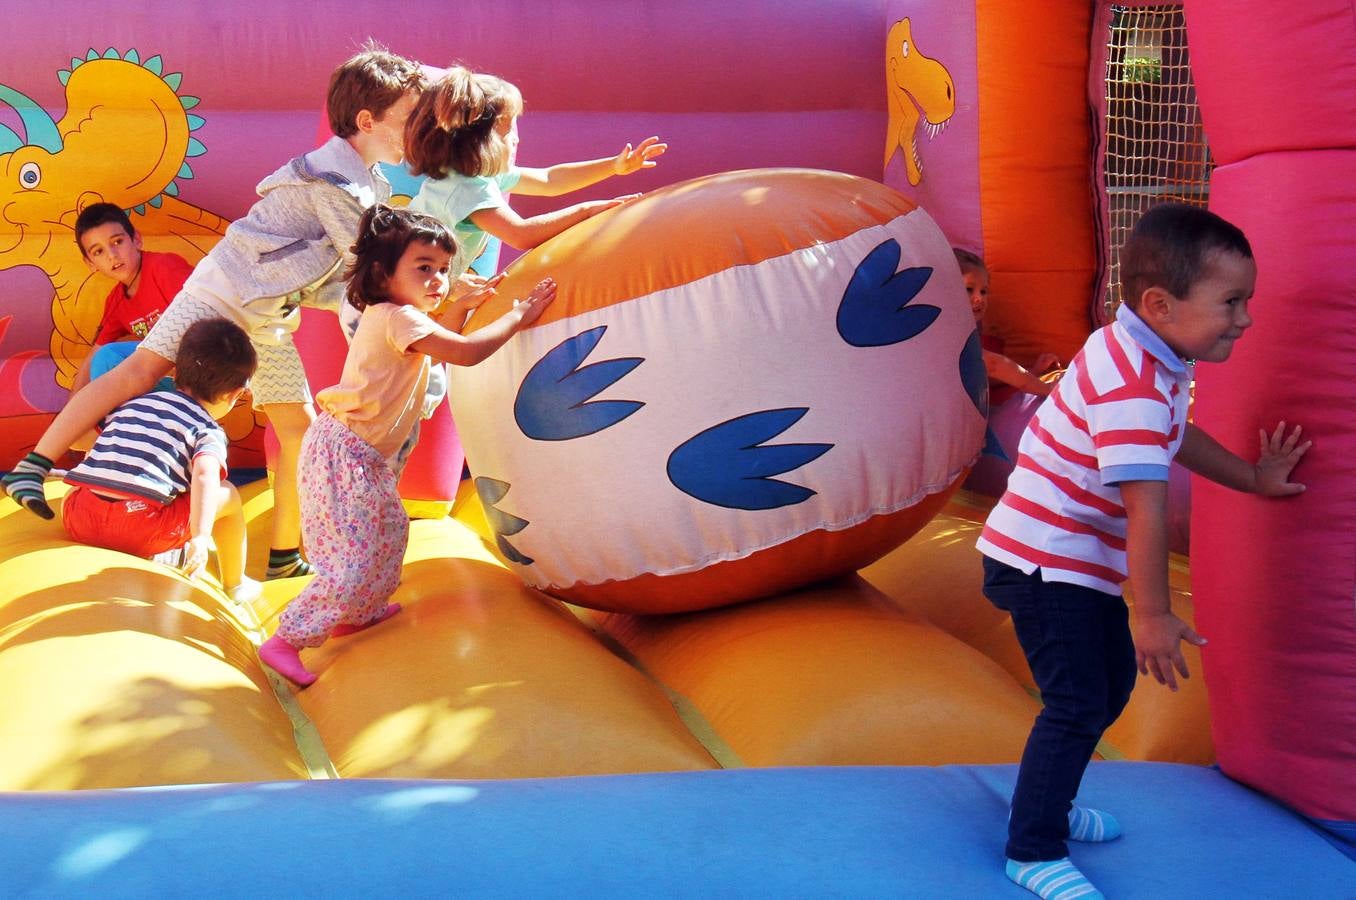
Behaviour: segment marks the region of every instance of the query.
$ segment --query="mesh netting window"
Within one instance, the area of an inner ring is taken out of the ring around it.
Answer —
[[[1107,289],[1104,299],[1106,315],[1111,316],[1121,299],[1119,252],[1138,218],[1153,205],[1170,200],[1206,207],[1212,163],[1202,127],[1189,60],[1182,6],[1178,3],[1147,6],[1112,5],[1107,43],[1104,177],[1109,233],[1106,237]]]

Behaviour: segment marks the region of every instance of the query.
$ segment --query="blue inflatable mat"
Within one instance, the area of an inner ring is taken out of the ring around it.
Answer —
[[[0,795],[0,894],[6,897],[269,897],[483,896],[918,897],[1030,898],[1001,875],[1006,802],[1016,770],[1014,766],[930,768],[822,768],[721,771],[487,782],[329,781]],[[1296,815],[1212,770],[1172,764],[1095,763],[1085,781],[1082,800],[1115,811],[1127,829],[1124,838],[1104,845],[1074,845],[1074,860],[1112,898],[1356,897],[1356,866]]]

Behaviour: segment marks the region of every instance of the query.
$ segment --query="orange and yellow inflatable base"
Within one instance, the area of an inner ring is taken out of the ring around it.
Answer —
[[[609,614],[574,608],[523,585],[494,554],[493,536],[473,491],[464,488],[451,517],[414,522],[398,599],[405,611],[381,626],[304,652],[319,681],[300,693],[261,666],[254,651],[303,580],[271,581],[252,609],[235,608],[210,580],[194,582],[159,564],[68,542],[58,520],[45,523],[0,500],[0,754],[0,790],[53,790],[340,777],[427,778],[510,778],[795,765],[928,765],[1014,762],[1039,703],[1008,621],[981,597],[974,537],[985,509],[962,494],[911,541],[856,576],[737,606],[672,616]],[[1209,763],[1212,759],[1205,699],[1196,678],[1177,694],[1146,684],[1099,748],[1103,757]],[[248,570],[261,571],[271,494],[260,482],[242,490],[253,543]],[[1191,614],[1184,569],[1174,573],[1179,613]]]

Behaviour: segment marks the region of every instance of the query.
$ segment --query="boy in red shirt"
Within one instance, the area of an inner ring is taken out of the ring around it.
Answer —
[[[116,281],[105,302],[104,313],[91,352],[76,374],[71,391],[78,391],[92,379],[112,368],[128,356],[155,323],[185,282],[193,267],[177,254],[143,251],[141,238],[122,209],[110,203],[94,203],[82,210],[75,224],[75,238],[83,257],[92,270],[107,275]]]
[[[89,268],[118,282],[103,303],[103,319],[94,340],[94,349],[81,364],[71,391],[76,392],[129,356],[182,287],[194,268],[176,253],[159,253],[141,250],[141,236],[125,213],[112,203],[92,203],[81,210],[76,222],[76,243]]]

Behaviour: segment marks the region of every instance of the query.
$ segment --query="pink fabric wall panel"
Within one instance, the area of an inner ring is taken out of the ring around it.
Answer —
[[[1301,5],[1259,0],[1234,4],[1187,3],[1186,19],[1203,120],[1220,166],[1214,172],[1210,207],[1244,229],[1254,248],[1260,274],[1252,306],[1256,323],[1224,366],[1202,367],[1197,394],[1196,421],[1230,448],[1250,459],[1257,453],[1257,430],[1282,420],[1302,424],[1316,444],[1296,474],[1310,489],[1300,498],[1276,501],[1235,494],[1198,479],[1194,486],[1192,565],[1198,628],[1212,641],[1203,654],[1220,765],[1227,772],[1349,836],[1356,834],[1356,455],[1356,343],[1350,339],[1356,315],[1356,123],[1350,115],[1356,98],[1356,20],[1350,0],[1315,0]]]

